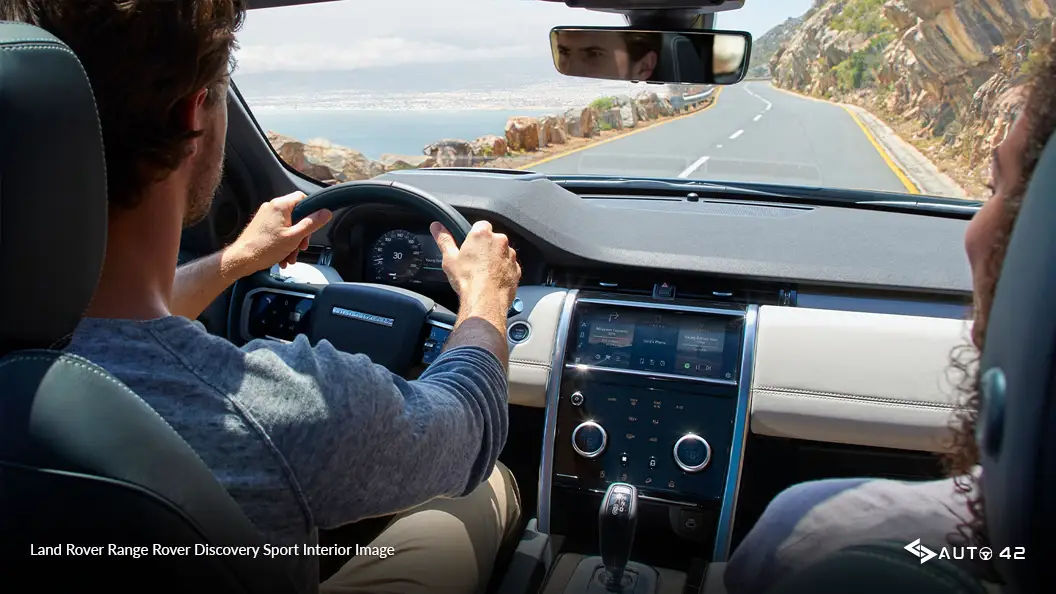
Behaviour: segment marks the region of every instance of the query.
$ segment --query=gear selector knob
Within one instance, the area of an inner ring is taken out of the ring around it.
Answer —
[[[608,586],[611,590],[620,591],[621,580],[629,558],[635,534],[638,515],[638,497],[637,490],[633,485],[617,482],[610,485],[606,492],[599,510],[599,536],[602,561],[606,570]]]

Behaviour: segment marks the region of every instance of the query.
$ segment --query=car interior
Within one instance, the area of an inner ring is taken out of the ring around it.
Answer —
[[[474,220],[487,219],[516,247],[524,276],[508,316],[510,433],[501,460],[518,479],[525,519],[519,544],[495,569],[489,592],[724,592],[723,566],[774,496],[797,482],[831,477],[940,478],[955,396],[946,374],[952,350],[968,341],[972,283],[961,239],[977,204],[937,199],[925,210],[848,191],[780,194],[763,184],[724,186],[701,182],[553,176],[526,171],[445,168],[399,171],[327,187],[289,167],[277,156],[235,85],[231,85],[223,180],[208,217],[182,235],[181,263],[211,253],[233,240],[262,202],[299,189],[309,196],[295,210],[295,219],[325,207],[335,213],[296,264],[242,278],[199,317],[209,332],[240,346],[252,340],[289,341],[299,333],[369,357],[408,379],[418,375],[441,353],[459,308],[427,226],[441,220],[461,242]],[[263,539],[204,463],[152,409],[102,368],[60,350],[91,299],[105,251],[107,195],[102,141],[89,82],[72,51],[51,34],[27,25],[0,23],[0,122],[5,148],[0,150],[0,269],[6,282],[0,314],[0,506],[4,571],[61,588],[129,590],[129,574],[164,576],[151,591],[293,592],[294,584],[274,560],[227,557],[139,559],[134,567],[115,559],[16,562],[31,542],[162,542],[174,545],[259,543]],[[1055,290],[1056,150],[1050,144],[1033,179],[1000,282],[981,369],[992,371],[984,384],[983,445],[987,516],[994,541],[1019,543],[1038,553],[1019,563],[999,561],[1008,592],[1036,592],[1056,582],[1043,560],[1045,527],[1056,525],[1056,446],[1045,436],[1056,427],[1053,389],[1056,319],[1049,298]],[[775,589],[779,592],[983,592],[983,586],[947,563],[920,564],[897,543],[844,551]],[[683,26],[677,2],[655,2],[668,8],[626,10],[630,23]],[[361,525],[321,533],[320,542],[354,542]],[[385,255],[395,247],[414,255],[413,261],[393,269]],[[596,576],[614,567],[625,581],[612,588]],[[337,560],[322,558],[321,575],[337,570]]]

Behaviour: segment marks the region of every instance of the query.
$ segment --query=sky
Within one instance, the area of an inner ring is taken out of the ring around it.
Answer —
[[[238,73],[281,71],[323,71],[490,60],[529,59],[549,60],[550,49],[547,36],[550,28],[559,25],[626,25],[622,15],[568,7],[559,2],[541,2],[537,0],[342,0],[320,4],[251,10],[239,35]],[[813,0],[746,0],[744,8],[718,14],[717,27],[750,31],[756,38],[789,17],[804,13]]]

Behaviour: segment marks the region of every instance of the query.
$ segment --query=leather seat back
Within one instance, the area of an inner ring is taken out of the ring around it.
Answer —
[[[4,537],[0,574],[10,577],[15,571],[35,580],[47,591],[157,591],[290,592],[295,590],[283,564],[266,558],[246,555],[199,556],[204,546],[264,546],[261,537],[200,458],[164,420],[128,388],[85,359],[49,350],[15,352],[0,361],[0,500]],[[139,559],[112,553],[108,545],[147,546],[147,554]],[[73,556],[65,547],[70,544],[105,547],[98,555]],[[30,555],[32,547],[61,545],[59,556]],[[187,547],[183,552],[157,555],[154,545]]]
[[[976,431],[982,457],[986,525],[997,569],[1016,593],[1051,591],[1056,587],[1056,566],[1051,562],[1056,521],[1056,338],[1056,141],[1050,140],[1035,169],[1011,237],[988,321],[986,344],[981,363],[983,405]],[[1022,547],[1024,559],[1017,559],[1016,547]]]
[[[158,414],[124,385],[85,359],[49,350],[14,350],[55,345],[72,333],[95,291],[105,254],[107,195],[102,136],[89,81],[75,54],[57,38],[35,26],[0,22],[0,244],[0,356],[0,419],[0,572],[5,585],[23,583],[32,591],[296,592],[284,561],[246,555],[200,555],[205,546],[263,546],[261,535],[200,458]],[[122,556],[109,546],[148,546],[147,555]],[[156,554],[154,544],[190,547],[179,554]],[[68,550],[72,546],[103,548]]]

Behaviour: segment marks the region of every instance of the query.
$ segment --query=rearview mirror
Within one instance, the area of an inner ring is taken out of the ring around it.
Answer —
[[[742,80],[747,70],[751,45],[751,35],[745,32],[731,31],[662,31],[609,27],[556,27],[549,33],[555,67],[560,73],[571,76],[616,80],[703,84],[733,84]]]

